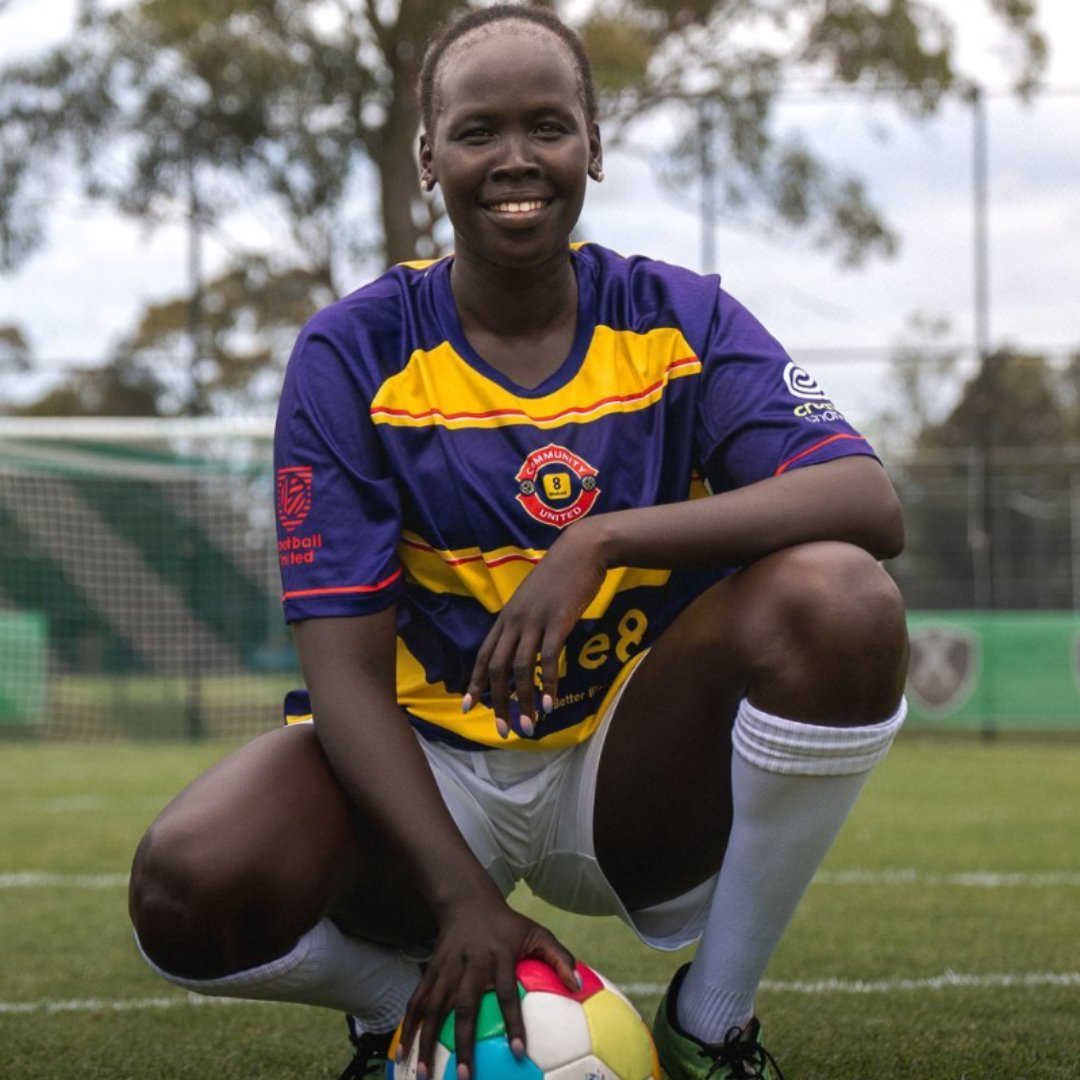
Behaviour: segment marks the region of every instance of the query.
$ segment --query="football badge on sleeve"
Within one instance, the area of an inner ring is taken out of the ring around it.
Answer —
[[[312,502],[312,475],[313,471],[311,466],[291,466],[277,469],[277,512],[279,520],[286,531],[290,533],[304,522],[311,508]]]

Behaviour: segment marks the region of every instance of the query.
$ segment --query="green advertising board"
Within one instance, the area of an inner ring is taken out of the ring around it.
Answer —
[[[6,728],[24,729],[42,722],[45,702],[47,646],[47,623],[43,614],[32,611],[1,611],[0,616],[0,733]]]
[[[911,612],[908,619],[912,650],[908,684],[909,726],[927,729],[1014,730],[1080,730],[1080,612]]]

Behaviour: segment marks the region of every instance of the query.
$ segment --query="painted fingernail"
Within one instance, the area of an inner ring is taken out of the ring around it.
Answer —
[[[426,1064],[420,1063],[417,1067],[416,1072],[417,1080],[428,1080],[428,1070]]]
[[[542,700],[542,709],[545,715],[550,715],[554,707],[552,696],[549,694],[544,694]]]
[[[463,713],[467,713],[472,709],[474,702],[472,695],[467,693],[462,697],[461,707]]]
[[[496,728],[499,735],[502,739],[506,739],[509,737],[510,731],[508,724],[503,718],[497,716],[495,719]]]
[[[470,1072],[468,1066],[464,1064],[459,1064],[457,1068],[457,1074],[458,1080],[469,1080]]]
[[[510,1043],[510,1047],[512,1054],[517,1061],[523,1061],[525,1057],[525,1046],[523,1040],[519,1038],[513,1038]]]
[[[396,1064],[400,1065],[404,1060],[405,1055],[403,1045],[399,1044],[396,1050],[395,1059]]]
[[[520,719],[520,724],[522,731],[526,737],[532,737],[534,733],[535,729],[534,723],[532,719],[526,715],[522,715]]]

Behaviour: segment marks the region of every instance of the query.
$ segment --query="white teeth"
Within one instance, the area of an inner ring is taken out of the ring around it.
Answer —
[[[543,209],[544,203],[540,200],[532,200],[521,202],[505,202],[492,205],[492,210],[496,212],[511,213],[522,213]]]

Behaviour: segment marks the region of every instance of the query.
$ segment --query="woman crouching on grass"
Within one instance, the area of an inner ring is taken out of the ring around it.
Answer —
[[[347,1012],[357,1051],[347,1077],[378,1071],[400,1020],[406,1046],[417,1032],[425,1075],[442,1017],[455,1008],[459,1077],[471,1075],[476,1002],[494,989],[516,1053],[526,1040],[513,972],[518,958],[540,957],[573,988],[573,957],[552,934],[505,903],[518,879],[551,904],[586,915],[619,914],[648,945],[670,951],[699,940],[694,961],[676,972],[653,1025],[663,1069],[670,1078],[779,1076],[754,1014],[754,993],[795,908],[867,779],[901,727],[907,646],[901,597],[877,561],[900,552],[903,523],[895,494],[872,449],[758,322],[710,277],[571,240],[589,182],[603,179],[590,66],[578,40],[548,9],[499,5],[473,11],[437,32],[423,62],[420,168],[424,190],[440,187],[456,240],[452,257],[398,267],[314,317],[299,338],[283,387],[276,438],[281,539],[320,538],[311,558],[283,565],[285,617],[291,621],[315,720],[262,735],[194,782],[156,820],[135,855],[130,908],[144,956],[167,979],[201,993],[316,1004]]]

